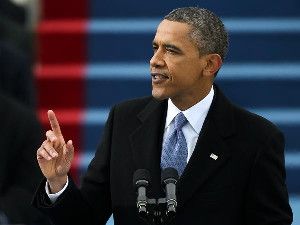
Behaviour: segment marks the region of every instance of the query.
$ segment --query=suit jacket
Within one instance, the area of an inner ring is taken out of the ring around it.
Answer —
[[[42,178],[42,175],[38,167],[36,160],[36,150],[39,146],[42,139],[41,127],[33,113],[16,102],[0,94],[0,118],[1,118],[0,133],[0,211],[3,211],[9,219],[11,223],[28,224],[26,225],[37,224],[41,225],[49,223],[48,219],[40,213],[40,212],[30,205],[32,196],[36,187]]]
[[[28,106],[33,109],[35,109],[36,98],[35,97],[35,88],[33,76],[31,69],[31,65],[30,61],[27,56],[9,44],[0,40],[0,90],[6,95],[11,97],[15,99],[26,106]],[[1,16],[0,19],[1,22]]]
[[[176,217],[170,224],[235,225],[284,225],[291,224],[292,214],[288,201],[288,195],[285,182],[284,147],[284,138],[280,131],[271,123],[265,119],[237,107],[230,103],[220,91],[215,86],[215,96],[199,137],[193,154],[177,184],[177,192],[178,204]],[[115,225],[129,225],[146,224],[136,216],[136,194],[132,184],[133,173],[140,168],[150,170],[152,181],[148,193],[148,198],[158,198],[164,196],[160,181],[161,172],[160,165],[161,150],[167,106],[167,101],[157,101],[151,97],[120,103],[111,109],[102,140],[84,178],[81,189],[77,189],[72,181],[65,191],[54,204],[50,204],[49,200],[44,191],[45,183],[42,183],[34,199],[35,206],[47,213],[55,224],[64,225],[87,224],[94,225],[104,224],[113,212]],[[211,152],[218,156],[217,160],[210,158]]]

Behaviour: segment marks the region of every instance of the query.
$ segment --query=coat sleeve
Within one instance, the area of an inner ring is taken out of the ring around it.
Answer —
[[[37,185],[42,177],[40,170],[36,161],[36,150],[40,144],[42,139],[42,129],[34,114],[30,111],[13,102],[5,99],[8,103],[5,107],[6,113],[5,122],[2,124],[5,129],[5,133],[1,131],[3,141],[1,141],[1,151],[6,151],[2,155],[3,157],[1,163],[8,165],[3,167],[2,174],[6,174],[0,186],[2,187],[0,193],[0,211],[3,211],[11,223],[38,224],[49,224],[46,217],[40,213],[34,208],[30,206],[31,199]]]
[[[57,200],[54,204],[51,204],[45,192],[45,180],[39,187],[33,201],[33,205],[34,205],[49,216],[55,225],[80,225],[84,224],[97,225],[105,225],[112,212],[111,206],[110,185],[110,149],[112,137],[111,137],[113,125],[114,107],[110,113],[104,129],[102,140],[97,149],[95,156],[91,162],[84,178],[80,189],[79,190],[71,179],[67,188]]]
[[[280,131],[276,130],[273,134],[269,135],[268,139],[258,153],[255,160],[251,175],[249,188],[246,197],[246,212],[244,224],[251,225],[255,224],[258,225],[291,225],[293,216],[289,205],[288,194],[285,179],[286,177],[284,155],[284,137]]]

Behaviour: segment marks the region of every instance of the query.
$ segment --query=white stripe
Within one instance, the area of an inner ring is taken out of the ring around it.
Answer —
[[[298,152],[290,151],[291,150],[286,150],[285,155],[285,160],[286,168],[295,168],[300,169],[300,149],[298,149]],[[87,150],[79,156],[80,167],[84,169],[86,169],[89,164],[94,156],[94,151],[89,149],[90,150]]]
[[[109,111],[109,109],[107,108],[103,108],[101,109],[89,110],[85,111],[84,116],[84,123],[88,125],[91,124],[97,124],[101,125],[105,124],[106,121],[108,117]]]
[[[236,18],[232,19],[225,19],[224,23],[226,28],[231,32],[244,33],[270,33],[289,32],[293,33],[300,32],[300,19],[298,18],[289,18],[291,19],[283,18],[255,18],[249,19],[239,18]]]
[[[93,158],[95,153],[93,153],[95,152],[90,150],[82,153],[80,153],[80,155],[78,157],[79,161],[78,159],[79,163],[79,167],[82,169],[86,169]]]
[[[277,124],[289,124],[300,125],[300,108],[289,108],[291,109],[285,108],[249,108],[248,110],[265,118]],[[108,108],[102,108],[98,109],[90,109],[85,112],[84,120],[85,124],[104,124],[106,121],[108,116],[109,110]]]
[[[228,31],[232,33],[275,33],[284,32],[295,33],[300,32],[300,18],[251,18],[247,19],[243,18],[224,18],[223,21]],[[150,19],[142,18],[135,18],[127,19],[111,19],[93,20],[89,22],[88,27],[89,32],[94,33],[154,33],[161,19],[157,18]]]
[[[281,80],[292,79],[300,79],[300,63],[253,63],[235,64],[226,64],[222,67],[218,76],[219,80],[234,79],[248,80],[259,79],[273,79],[278,80],[283,79]]]
[[[300,79],[300,63],[239,63],[224,64],[219,73],[217,80],[251,80],[255,79],[257,80],[270,79],[279,80],[296,79]],[[88,64],[86,72],[88,79],[145,79],[150,80],[150,73],[149,64],[145,63],[107,63],[105,64]]]
[[[93,33],[110,33],[108,32],[115,33],[154,33],[160,21],[159,19],[150,19],[139,18],[135,19],[111,19],[93,20],[89,22],[88,26],[88,30]]]
[[[249,109],[249,111],[251,111],[257,114],[262,116],[267,119],[277,124],[289,124],[300,125],[300,109],[298,108],[290,108],[292,109],[280,108],[257,108],[255,109]]]
[[[300,170],[300,150],[299,148],[297,152],[293,150],[294,151],[291,151],[287,150],[285,154],[285,161],[286,167],[291,168],[299,168]]]
[[[143,63],[107,63],[105,64],[88,64],[87,67],[87,77],[90,79],[99,79],[104,78],[115,79],[126,78],[130,79],[134,78],[141,79],[146,79],[146,78],[150,79],[149,75],[146,74],[150,74],[149,69],[149,64]]]
[[[292,225],[300,225],[300,212],[299,214],[300,210],[300,195],[290,195],[289,197],[290,203],[293,213],[293,221]]]

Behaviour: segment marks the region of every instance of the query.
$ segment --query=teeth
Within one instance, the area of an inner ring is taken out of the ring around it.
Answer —
[[[159,75],[152,75],[153,79],[156,79],[154,80],[159,79],[167,79],[165,76],[161,75],[157,74]]]

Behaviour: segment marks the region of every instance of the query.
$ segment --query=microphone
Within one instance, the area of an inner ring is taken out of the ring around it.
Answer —
[[[165,185],[166,198],[167,208],[167,212],[166,210],[167,216],[175,216],[177,204],[176,193],[176,184],[179,177],[177,170],[171,167],[168,167],[162,171],[161,177],[161,181],[163,185]]]
[[[147,216],[148,212],[147,211],[147,203],[146,188],[150,183],[150,174],[148,170],[144,169],[139,169],[137,170],[136,170],[133,176],[133,185],[137,192],[137,205],[138,213],[143,217]]]

